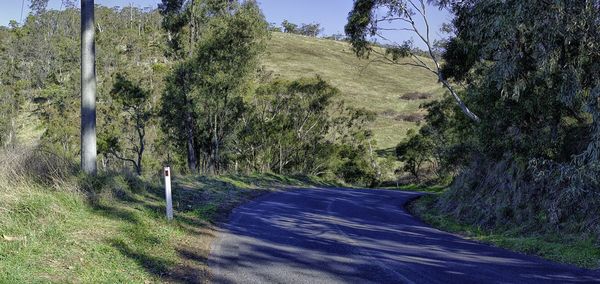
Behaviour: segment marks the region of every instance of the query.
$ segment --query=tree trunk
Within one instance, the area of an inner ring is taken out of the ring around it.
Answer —
[[[96,85],[95,62],[95,36],[94,13],[94,0],[82,0],[81,3],[81,165],[82,169],[85,173],[95,175],[97,171],[96,158],[97,160],[96,137]]]
[[[15,140],[16,133],[15,128],[15,118],[14,118],[16,114],[12,113],[14,114],[11,114],[11,124],[10,128],[8,132],[9,132],[8,140],[7,141],[6,146],[14,149],[16,144],[14,140]]]
[[[107,167],[106,160],[105,156],[103,155],[100,160],[101,161],[102,169],[105,170],[106,170]]]
[[[217,174],[218,170],[219,158],[219,150],[218,129],[218,124],[217,126],[218,120],[218,115],[219,114],[215,113],[214,120],[214,124],[213,149],[212,166],[212,170],[211,168],[213,174]]]
[[[375,178],[371,183],[370,187],[376,187],[378,184],[381,178],[382,173],[378,163],[377,162],[376,157],[374,154],[374,153],[370,139],[368,142],[369,148],[369,152],[371,160],[372,167],[376,170],[376,176]]]
[[[144,139],[145,135],[145,130],[138,127],[138,135],[140,147],[137,156],[136,171],[138,175],[141,175],[143,170],[142,164],[143,158],[143,154],[145,150],[145,143]]]
[[[188,166],[189,170],[193,173],[196,173],[197,169],[197,157],[195,149],[194,140],[193,125],[192,116],[190,112],[188,111],[186,115],[186,119],[185,124],[187,135],[187,156]]]
[[[194,140],[192,114],[188,111],[186,119],[186,125],[188,136],[187,142],[188,162],[188,167],[192,173],[196,173],[198,168],[198,164]],[[193,56],[193,49],[192,47],[195,40],[195,27],[194,20],[195,0],[191,0],[191,7],[190,30],[190,45],[189,56]],[[169,32],[169,38],[171,38],[171,34]]]
[[[279,174],[282,174],[283,172],[283,153],[282,144],[280,140],[279,143]]]
[[[130,15],[129,28],[132,29],[133,23],[133,5],[134,4],[130,3],[129,12],[130,10]]]
[[[190,58],[193,55],[194,45],[196,38],[196,34],[195,15],[195,0],[191,0],[190,9],[191,9],[190,24],[190,47],[189,54]]]
[[[449,90],[451,94],[460,108],[463,113],[470,119],[475,122],[478,123],[480,122],[480,118],[469,109],[460,98],[456,93],[449,83],[440,75],[438,77],[440,81],[444,86],[448,90]],[[442,71],[437,71],[440,72]]]

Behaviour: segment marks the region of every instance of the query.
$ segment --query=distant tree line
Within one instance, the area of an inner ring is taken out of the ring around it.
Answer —
[[[338,33],[329,35],[323,35],[323,29],[319,23],[303,24],[299,25],[294,23],[289,22],[288,20],[285,20],[279,25],[275,23],[270,23],[268,27],[269,31],[296,34],[313,37],[317,37],[321,36],[322,38],[327,39],[339,41],[346,41],[347,39],[346,35]]]
[[[323,29],[319,23],[301,24],[297,24],[287,21],[289,20],[284,20],[279,27],[275,25],[271,24],[271,30],[287,33],[297,34],[306,36],[315,37],[319,36],[323,31]]]

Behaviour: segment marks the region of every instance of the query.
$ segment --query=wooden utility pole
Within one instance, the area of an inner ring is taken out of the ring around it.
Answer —
[[[96,85],[95,50],[95,36],[94,13],[94,0],[81,0],[81,165],[82,169],[85,173],[95,175],[97,171],[96,161],[97,157],[96,132]]]

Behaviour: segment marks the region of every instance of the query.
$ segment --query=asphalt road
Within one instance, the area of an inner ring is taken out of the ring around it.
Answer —
[[[375,190],[315,189],[301,189],[270,194],[236,209],[213,245],[209,261],[213,283],[555,283],[600,283],[600,273],[545,261],[539,258],[516,253],[471,241],[428,227],[403,210],[404,204],[419,193]]]

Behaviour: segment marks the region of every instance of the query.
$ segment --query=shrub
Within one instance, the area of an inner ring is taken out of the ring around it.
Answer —
[[[414,122],[417,123],[422,121],[425,119],[425,115],[424,115],[420,113],[412,113],[408,114],[400,114],[395,117],[395,120],[398,121]]]
[[[398,113],[398,112],[394,110],[390,109],[387,109],[380,114],[387,117],[393,117],[399,114]]]
[[[429,93],[413,92],[409,93],[407,93],[399,97],[402,99],[405,100],[421,100],[430,99],[433,95]]]
[[[24,147],[20,148],[16,148],[4,151],[0,151],[0,177],[4,182],[13,183],[32,181],[48,186],[57,186],[61,185],[71,177],[75,175],[77,171],[77,167],[74,162],[66,158],[60,156],[42,148],[35,148]]]

